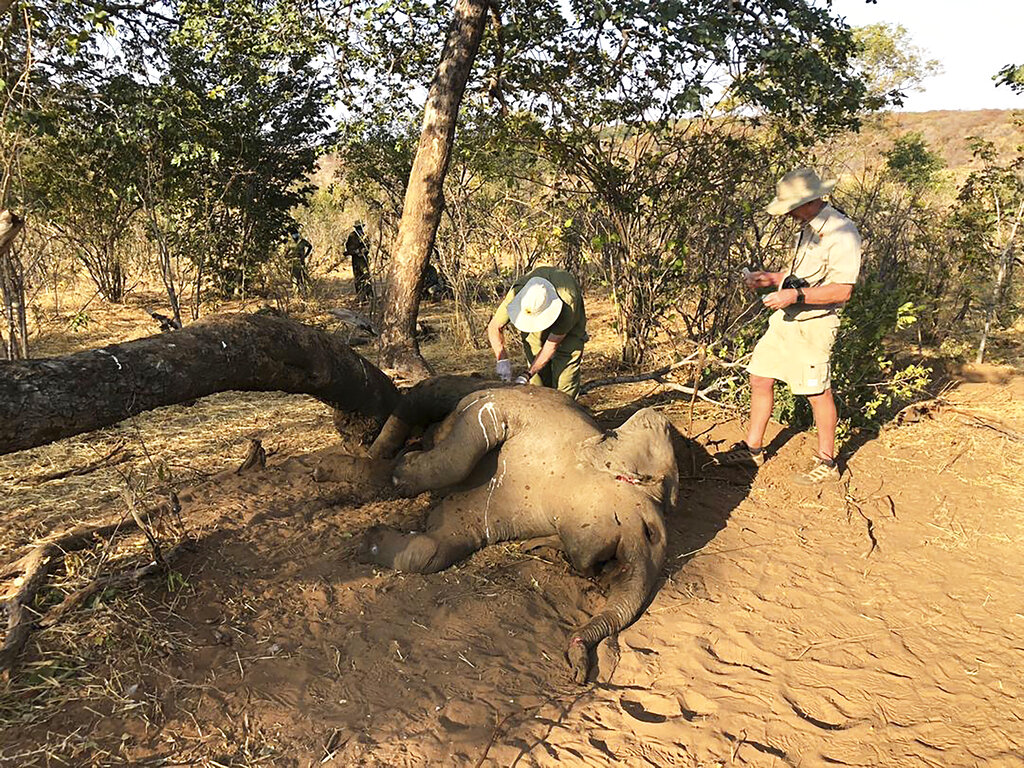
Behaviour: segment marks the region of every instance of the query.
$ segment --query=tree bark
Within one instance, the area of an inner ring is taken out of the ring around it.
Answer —
[[[386,279],[382,321],[382,365],[412,378],[425,378],[431,370],[420,354],[414,333],[424,269],[434,243],[443,208],[443,183],[449,162],[460,105],[483,34],[489,6],[488,0],[457,0],[453,18],[426,104],[419,144],[408,182],[399,231]]]
[[[27,327],[25,307],[24,270],[13,252],[14,241],[24,226],[24,220],[9,210],[2,210],[0,214],[0,296],[3,302],[3,314],[8,327],[8,337],[5,341],[0,333],[0,344],[3,348],[5,357],[10,360],[28,357]]]
[[[106,426],[153,408],[184,402],[222,391],[279,391],[311,395],[338,411],[353,412],[382,424],[398,403],[399,394],[389,377],[328,333],[284,318],[258,315],[224,315],[207,318],[182,330],[58,358],[0,363],[0,455],[22,450]]]

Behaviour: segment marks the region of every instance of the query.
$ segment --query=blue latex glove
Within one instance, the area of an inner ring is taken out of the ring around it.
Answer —
[[[510,382],[512,379],[512,366],[511,361],[507,358],[496,360],[496,372],[499,379],[504,382]]]

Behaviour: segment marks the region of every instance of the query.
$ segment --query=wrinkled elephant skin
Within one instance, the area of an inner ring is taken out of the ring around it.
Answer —
[[[429,426],[440,422],[455,409],[456,405],[466,396],[479,390],[509,386],[498,381],[484,379],[477,376],[445,375],[431,378],[418,383],[403,393],[402,398],[369,449],[369,456],[376,458],[394,458],[410,436]]]
[[[394,478],[397,489],[408,496],[463,483],[487,454],[493,470],[473,487],[446,495],[431,511],[425,533],[405,534],[379,526],[368,532],[363,543],[363,557],[378,564],[409,572],[437,572],[490,544],[512,540],[545,538],[562,549],[576,570],[591,575],[596,565],[616,560],[604,609],[571,635],[566,653],[576,681],[586,682],[589,652],[600,640],[633,622],[647,602],[665,558],[666,534],[662,513],[675,505],[678,483],[669,422],[653,409],[641,410],[616,430],[606,433],[570,398],[557,391],[531,386],[479,390],[464,397],[441,426],[433,449],[405,454],[395,466]]]

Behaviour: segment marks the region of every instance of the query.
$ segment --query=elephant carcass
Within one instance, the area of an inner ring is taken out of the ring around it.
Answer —
[[[652,592],[665,559],[666,533],[662,514],[674,506],[679,485],[669,422],[653,409],[642,409],[616,430],[604,432],[569,396],[533,385],[479,390],[464,397],[441,426],[433,449],[408,453],[399,459],[394,470],[395,487],[407,495],[450,487],[474,477],[475,485],[446,494],[430,512],[426,532],[409,534],[378,526],[368,531],[362,546],[364,559],[403,571],[436,573],[487,545],[510,540],[543,538],[562,549],[575,569],[590,575],[596,566],[614,560],[606,604],[598,614],[571,634],[566,654],[576,681],[586,682],[589,650],[605,637],[617,632],[637,618]],[[482,479],[474,471],[490,453],[492,470]]]

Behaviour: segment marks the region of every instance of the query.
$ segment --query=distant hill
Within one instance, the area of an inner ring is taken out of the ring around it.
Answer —
[[[1008,157],[1019,148],[1024,148],[1024,96],[1021,110],[934,111],[914,113],[910,112],[891,112],[865,119],[860,133],[843,133],[822,147],[820,164],[827,171],[838,174],[862,172],[865,167],[877,168],[883,161],[883,153],[891,148],[895,139],[908,133],[920,132],[931,150],[942,157],[951,176],[958,179],[963,177],[976,165],[968,144],[968,137],[976,136],[993,142],[1001,155]],[[324,189],[336,181],[341,162],[335,153],[322,157],[312,180],[317,187]]]
[[[936,111],[917,113],[893,112],[865,120],[860,134],[844,134],[829,143],[826,152],[833,157],[836,171],[859,172],[866,166],[875,167],[882,162],[883,153],[891,147],[895,138],[910,133],[920,132],[930,148],[944,159],[948,169],[958,176],[966,174],[976,163],[971,154],[967,138],[974,136],[993,142],[1001,155],[1008,156],[1024,145],[1024,102],[1021,110]]]

